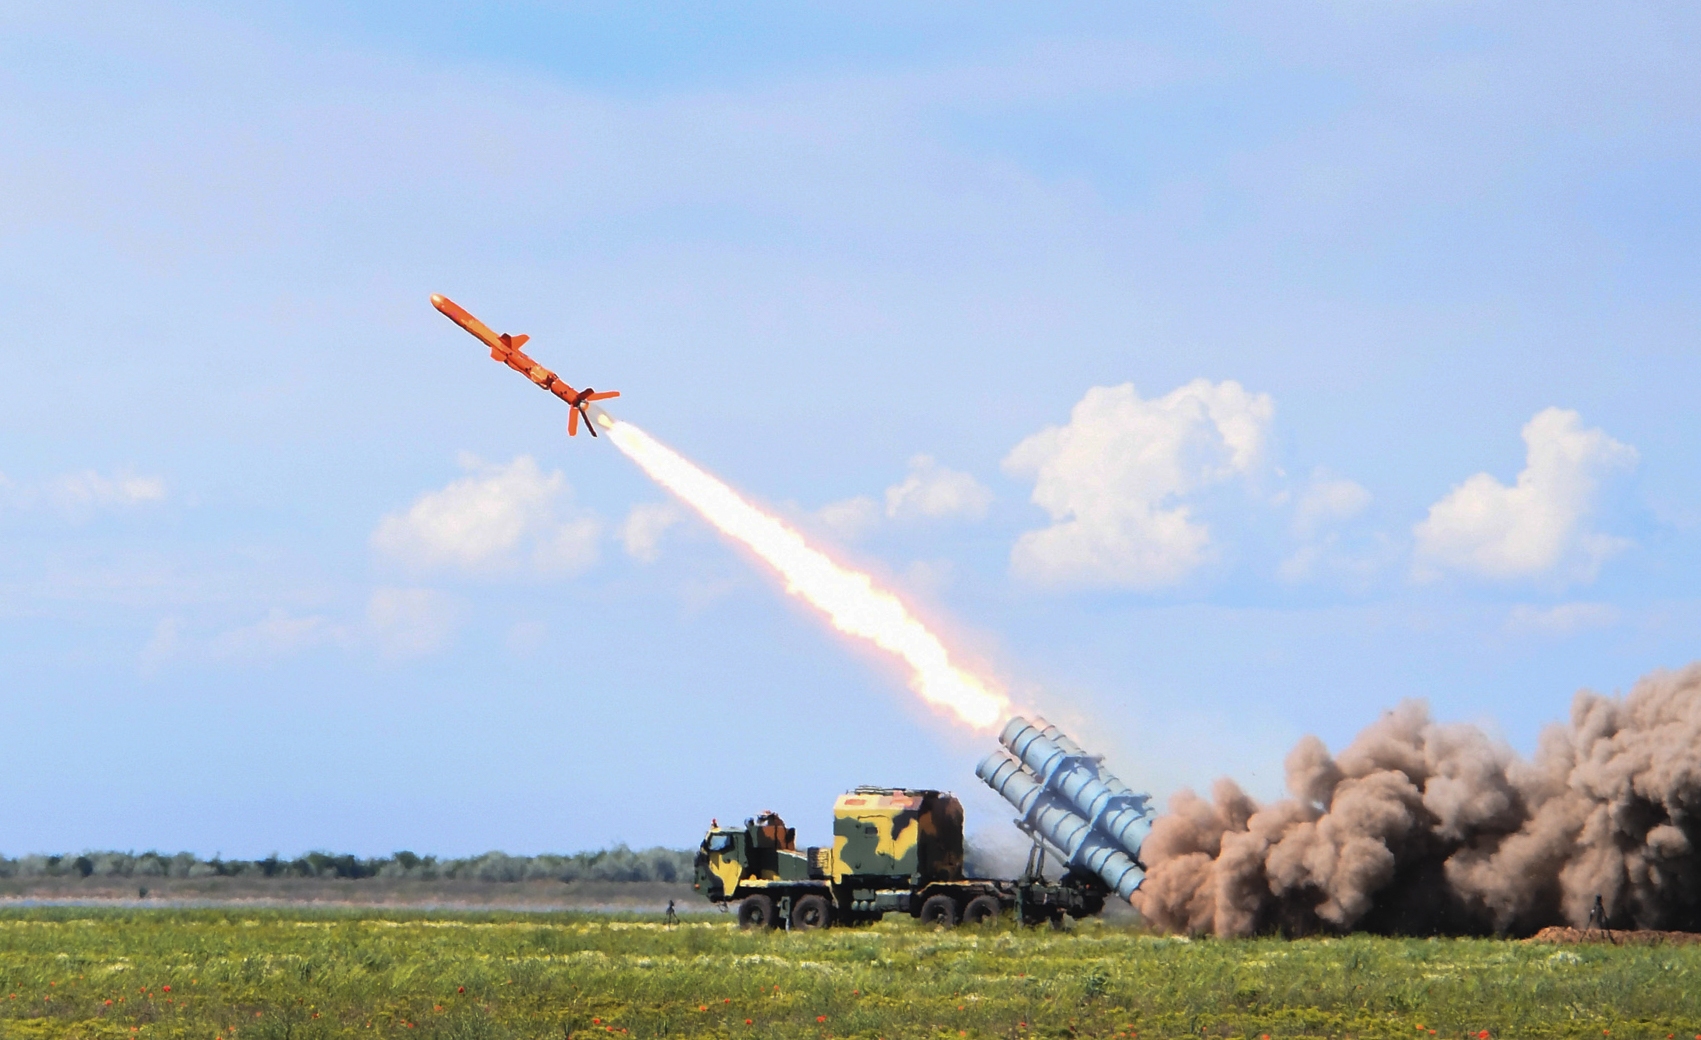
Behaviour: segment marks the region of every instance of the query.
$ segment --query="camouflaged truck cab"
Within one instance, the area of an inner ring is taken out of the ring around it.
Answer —
[[[873,922],[888,912],[908,913],[924,922],[950,927],[959,922],[984,923],[1011,909],[1026,923],[1099,913],[1107,890],[1095,877],[1070,874],[1057,884],[1047,883],[1030,861],[1030,870],[1016,881],[969,878],[963,874],[963,808],[952,794],[937,791],[862,786],[836,799],[832,847],[795,848],[795,833],[773,812],[763,812],[736,829],[711,825],[695,860],[694,888],[714,903],[737,903],[740,927],[806,929]]]

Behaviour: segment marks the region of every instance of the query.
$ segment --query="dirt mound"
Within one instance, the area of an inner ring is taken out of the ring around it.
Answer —
[[[1598,929],[1583,930],[1571,927],[1556,926],[1543,929],[1526,941],[1559,944],[1597,943],[1619,945],[1684,945],[1701,943],[1701,933],[1691,932],[1647,930],[1605,931]]]

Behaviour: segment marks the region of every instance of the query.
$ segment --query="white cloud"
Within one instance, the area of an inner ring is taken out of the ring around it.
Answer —
[[[1314,470],[1306,487],[1300,494],[1294,508],[1293,526],[1295,534],[1307,538],[1323,528],[1349,520],[1361,513],[1370,503],[1372,496],[1369,491],[1352,480],[1334,476],[1321,466]]]
[[[888,518],[921,517],[936,519],[956,517],[977,520],[984,517],[993,497],[992,492],[968,473],[940,467],[930,455],[917,455],[909,461],[909,473],[904,481],[888,488],[885,493],[885,513]]]
[[[250,662],[270,660],[326,645],[348,648],[359,642],[357,630],[323,615],[295,616],[282,609],[274,608],[257,622],[224,630],[210,636],[189,634],[181,617],[171,616],[159,620],[149,642],[142,650],[140,661],[143,671],[151,673],[170,661],[219,662]]]
[[[92,469],[80,472],[63,474],[38,485],[18,484],[0,474],[0,495],[17,507],[30,508],[44,503],[73,520],[84,520],[98,510],[127,508],[162,501],[166,496],[166,486],[161,478],[121,474],[107,477]]]
[[[1550,576],[1582,581],[1592,580],[1603,562],[1630,542],[1592,529],[1589,522],[1596,505],[1602,480],[1612,472],[1634,467],[1638,453],[1597,428],[1585,429],[1577,412],[1550,407],[1536,414],[1521,432],[1527,447],[1526,466],[1510,488],[1485,472],[1472,476],[1431,507],[1426,519],[1414,526],[1416,553],[1413,575],[1421,580],[1433,579],[1445,570],[1501,580]]]
[[[660,542],[665,532],[683,519],[683,513],[676,503],[670,501],[657,503],[641,503],[632,508],[621,527],[621,539],[628,554],[645,563],[654,562],[658,557]]]
[[[1587,629],[1612,627],[1619,621],[1621,615],[1619,609],[1609,604],[1590,602],[1570,602],[1544,608],[1528,605],[1516,605],[1510,613],[1506,627],[1512,633],[1563,636]]]
[[[1361,514],[1373,499],[1370,492],[1352,480],[1336,476],[1323,467],[1317,467],[1294,499],[1290,531],[1301,544],[1278,564],[1277,576],[1286,583],[1301,583],[1325,576],[1362,588],[1387,561],[1389,547],[1384,538],[1372,538],[1369,546],[1363,538],[1352,540],[1351,550],[1345,544],[1341,526]]]
[[[375,589],[368,602],[366,614],[369,628],[380,649],[391,657],[415,657],[429,654],[445,647],[452,639],[460,619],[460,609],[456,601],[445,593],[429,588],[383,588]]]
[[[164,500],[166,487],[160,478],[129,476],[106,477],[92,470],[64,475],[49,483],[47,491],[48,497],[54,504],[67,511],[95,508],[121,507]]]
[[[1032,500],[1051,514],[1052,526],[1023,534],[1012,551],[1012,568],[1020,576],[1037,583],[1151,589],[1176,584],[1211,557],[1209,529],[1193,519],[1187,496],[1209,486],[1251,474],[1260,463],[1275,408],[1268,395],[1251,394],[1233,380],[1215,384],[1200,378],[1158,399],[1140,399],[1132,384],[1091,388],[1073,408],[1068,426],[1048,428],[1021,441],[1003,463],[1007,472],[1036,480]]]
[[[866,496],[858,496],[853,498],[829,504],[816,511],[816,518],[836,535],[847,540],[854,540],[868,534],[880,521],[880,507],[873,499]]]
[[[594,516],[571,505],[571,489],[559,471],[545,475],[530,456],[520,456],[507,465],[487,464],[464,452],[458,462],[469,474],[439,490],[422,495],[405,512],[388,515],[380,523],[370,540],[376,549],[409,565],[423,568],[446,567],[484,574],[508,572],[523,566],[540,573],[573,573],[589,567],[597,558],[601,526]]]
[[[1368,590],[1378,576],[1401,562],[1407,553],[1405,546],[1379,531],[1347,541],[1339,531],[1329,531],[1316,540],[1301,546],[1278,563],[1277,575],[1282,581],[1295,584],[1326,580],[1360,592]]]
[[[214,639],[209,648],[210,657],[226,659],[258,659],[273,658],[327,644],[347,644],[351,638],[348,630],[321,615],[293,616],[282,610],[273,609],[259,622],[224,632]]]

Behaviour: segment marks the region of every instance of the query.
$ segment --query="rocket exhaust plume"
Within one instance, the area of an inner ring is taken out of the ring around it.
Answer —
[[[1579,691],[1568,724],[1549,726],[1532,761],[1526,762],[1473,726],[1435,724],[1421,702],[1407,701],[1372,724],[1336,757],[1316,737],[1304,737],[1286,759],[1288,798],[1261,806],[1226,779],[1216,782],[1211,802],[1183,790],[1155,823],[1141,850],[1149,875],[1132,900],[1149,921],[1169,930],[1234,936],[1276,931],[1297,934],[1359,930],[1407,934],[1530,934],[1552,924],[1585,928],[1598,896],[1608,927],[1701,931],[1701,662],[1675,672],[1656,672],[1642,679],[1621,699]]]
[[[869,575],[841,566],[807,543],[802,535],[780,520],[759,510],[726,485],[632,424],[613,419],[594,407],[594,422],[605,430],[609,439],[652,478],[698,512],[710,525],[749,548],[781,575],[787,590],[822,611],[837,630],[867,640],[902,659],[911,671],[910,687],[930,705],[947,711],[974,729],[987,729],[998,725],[1012,713],[1009,699],[954,663],[942,642],[891,593],[877,586]]]
[[[498,334],[453,301],[439,294],[431,297],[432,306],[488,347],[491,357],[570,405],[567,433],[576,435],[581,417],[592,438],[604,429],[617,446],[649,475],[701,514],[710,524],[748,547],[781,574],[788,590],[823,611],[837,630],[863,638],[904,660],[911,670],[910,687],[929,703],[977,729],[994,727],[1010,713],[1009,699],[953,663],[941,641],[892,594],[876,586],[870,576],[837,565],[783,522],[760,511],[725,485],[633,425],[616,420],[595,402],[619,396],[619,392],[576,389],[522,351],[530,336]]]

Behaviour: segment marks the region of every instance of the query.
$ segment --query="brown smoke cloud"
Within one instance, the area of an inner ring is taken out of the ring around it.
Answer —
[[[1529,934],[1549,925],[1584,926],[1598,894],[1612,927],[1701,931],[1701,663],[1644,677],[1621,699],[1580,691],[1573,701],[1570,722],[1544,731],[1534,761],[1525,761],[1472,725],[1433,723],[1423,702],[1407,701],[1375,721],[1336,757],[1315,736],[1302,739],[1285,760],[1289,798],[1261,806],[1227,778],[1215,783],[1210,801],[1184,789],[1154,826],[1141,851],[1149,876],[1133,901],[1148,921],[1172,931],[1224,935],[1366,931],[1407,934]]]

